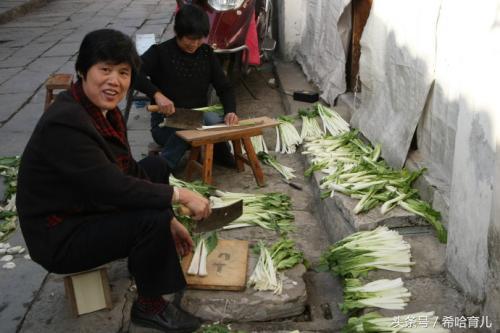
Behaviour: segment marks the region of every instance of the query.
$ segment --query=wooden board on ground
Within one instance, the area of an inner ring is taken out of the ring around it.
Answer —
[[[192,258],[192,253],[182,259],[182,268],[189,288],[195,289],[224,290],[240,291],[245,289],[246,285],[246,279],[248,255],[248,241],[240,240],[227,240],[219,239],[217,246],[209,255],[207,259],[207,271],[208,275],[204,277],[189,275],[186,273]]]
[[[215,131],[207,130],[187,130],[177,131],[176,134],[183,139],[188,142],[200,140],[217,137],[223,137],[228,134],[251,132],[253,130],[261,129],[271,127],[277,126],[279,124],[277,120],[265,116],[261,117],[246,119],[242,119],[239,121],[250,122],[254,122],[258,124],[256,125],[223,129]]]

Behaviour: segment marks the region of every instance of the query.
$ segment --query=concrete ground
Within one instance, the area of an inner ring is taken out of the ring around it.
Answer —
[[[216,166],[214,172],[215,185],[224,190],[242,192],[283,192],[291,195],[297,231],[291,235],[313,265],[308,270],[301,266],[286,275],[293,284],[286,297],[278,298],[251,292],[235,293],[189,291],[184,295],[183,306],[211,321],[233,322],[230,327],[247,331],[308,331],[339,332],[346,319],[338,310],[337,303],[341,302],[341,282],[327,273],[314,271],[320,255],[331,243],[360,228],[370,228],[378,224],[388,224],[400,230],[411,244],[415,266],[411,273],[402,276],[413,297],[405,313],[432,310],[440,316],[472,315],[475,311],[474,305],[466,300],[447,279],[444,267],[444,246],[438,243],[430,230],[413,216],[396,213],[387,219],[377,216],[356,217],[350,212],[352,205],[348,198],[319,200],[318,175],[309,180],[302,176],[308,162],[299,154],[277,156],[282,163],[295,169],[298,183],[303,189],[299,191],[282,182],[279,175],[271,168],[263,166],[266,182],[266,187],[258,188],[249,167],[242,173]],[[58,72],[73,73],[75,55],[82,37],[90,30],[107,27],[118,29],[132,36],[137,33],[155,33],[162,41],[172,36],[172,17],[175,6],[175,0],[53,0],[31,8],[25,16],[11,15],[0,28],[0,156],[20,155],[42,111],[45,95],[44,82],[50,74]],[[76,319],[71,316],[61,276],[49,274],[33,262],[20,256],[14,260],[17,266],[14,270],[0,269],[0,332],[154,332],[132,325],[129,321],[129,312],[135,292],[124,261],[117,261],[110,266],[109,273],[112,292],[113,309],[89,314]],[[265,64],[241,79],[235,79],[239,114],[244,118],[264,115],[275,117],[282,114],[295,114],[299,108],[311,105],[294,101],[282,91],[315,89],[307,82],[297,64],[276,62]],[[134,156],[139,160],[146,152],[150,138],[147,112],[133,107],[129,120],[129,138]],[[253,243],[259,239],[274,240],[277,235],[252,228],[240,231],[223,232],[221,238],[246,239]],[[18,229],[9,242],[13,245],[25,245]],[[379,271],[370,275],[372,279],[401,276],[391,273]],[[266,130],[265,135],[268,146],[274,149],[274,130]],[[0,18],[13,9],[0,6]],[[338,107],[342,115],[349,115],[342,104]],[[474,332],[454,328],[451,332]],[[269,79],[276,79],[279,85],[271,84]],[[18,7],[31,1],[18,2]]]

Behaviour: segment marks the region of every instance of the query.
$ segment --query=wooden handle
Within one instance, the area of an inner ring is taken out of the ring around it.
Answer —
[[[148,111],[151,112],[158,112],[159,110],[159,106],[157,105],[148,105],[147,108]]]
[[[191,210],[186,206],[182,204],[179,204],[178,209],[177,207],[177,212],[179,215],[186,216],[191,216],[192,214]]]

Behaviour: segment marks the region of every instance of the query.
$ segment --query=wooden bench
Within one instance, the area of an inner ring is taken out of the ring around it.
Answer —
[[[237,171],[240,172],[244,171],[244,164],[250,165],[258,186],[265,186],[264,176],[250,138],[254,136],[262,135],[262,129],[269,127],[273,127],[278,125],[277,121],[268,117],[259,117],[244,120],[261,124],[231,129],[207,130],[182,130],[175,133],[191,145],[191,150],[188,161],[186,173],[187,179],[191,180],[193,173],[197,170],[201,171],[202,177],[202,181],[207,184],[212,184],[213,148],[216,143],[231,141],[233,145]],[[201,164],[197,161],[203,148],[203,159]],[[247,157],[243,156],[243,151],[242,147],[244,147]]]
[[[53,101],[55,97],[54,90],[63,90],[70,89],[73,78],[73,74],[59,73],[51,74],[47,80],[45,84],[46,90],[46,96],[45,100],[44,111],[46,111],[49,106]]]

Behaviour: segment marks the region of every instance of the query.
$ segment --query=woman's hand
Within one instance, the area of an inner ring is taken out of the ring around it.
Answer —
[[[237,125],[239,121],[239,119],[237,115],[233,112],[229,113],[227,113],[224,118],[224,123],[229,126],[233,125]]]
[[[174,103],[160,92],[159,91],[154,94],[154,97],[155,101],[159,108],[159,112],[166,115],[170,115],[174,113],[175,111]]]
[[[170,228],[171,232],[176,248],[178,255],[182,256],[182,257],[186,255],[193,250],[194,243],[187,229],[174,217],[173,217],[170,223]]]
[[[209,216],[211,212],[210,204],[209,200],[197,193],[183,188],[178,188],[179,194],[179,202],[189,208],[191,212],[191,217],[195,220],[200,220]]]

